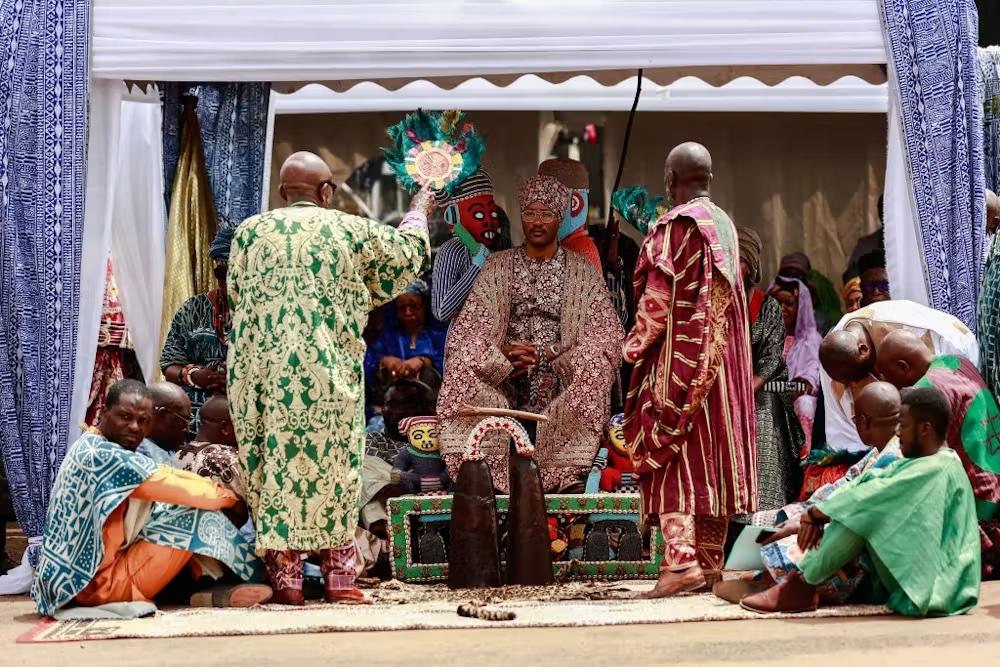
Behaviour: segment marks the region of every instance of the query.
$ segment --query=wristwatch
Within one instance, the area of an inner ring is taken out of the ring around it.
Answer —
[[[560,356],[562,351],[560,344],[553,344],[549,346],[548,351],[552,358],[554,359]]]

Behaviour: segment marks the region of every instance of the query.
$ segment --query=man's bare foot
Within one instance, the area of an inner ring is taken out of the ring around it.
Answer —
[[[667,570],[662,571],[656,584],[652,590],[637,595],[635,599],[660,599],[672,597],[680,593],[696,590],[706,585],[704,574],[700,566],[696,565],[680,572],[674,572]]]

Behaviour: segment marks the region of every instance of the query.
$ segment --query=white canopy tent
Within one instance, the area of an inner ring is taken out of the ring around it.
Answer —
[[[124,91],[120,81],[273,81],[278,89],[293,90],[308,82],[322,82],[333,91],[345,91],[366,80],[391,91],[415,79],[425,79],[443,88],[453,88],[472,76],[506,86],[527,72],[557,82],[585,73],[601,84],[619,84],[642,67],[645,76],[661,86],[690,75],[716,86],[746,75],[772,86],[798,75],[824,85],[851,74],[871,83],[883,83],[886,57],[877,0],[599,0],[416,0],[407,3],[358,0],[210,0],[93,0],[92,112],[109,130],[91,129],[87,178],[97,191],[87,201],[74,417],[83,417],[100,312],[104,256],[108,248],[117,188],[122,186],[116,158],[121,154],[118,118]],[[897,113],[890,101],[890,134],[886,189],[887,246],[895,294],[926,303],[928,299],[918,263],[899,263],[899,257],[918,255]],[[120,287],[128,321],[137,317],[126,293],[162,283],[155,269]],[[149,203],[161,196],[159,191],[149,193]]]
[[[544,73],[545,78],[562,81],[576,73],[591,74],[612,84],[642,68],[660,85],[692,73],[717,84],[749,72],[771,84],[799,72],[825,84],[851,72],[874,82],[885,80],[878,65],[887,62],[877,0],[481,0],[396,1],[342,0],[93,0],[93,78],[189,81],[269,81],[293,84],[319,81],[341,91],[367,79],[391,89],[415,79],[434,79],[449,88],[474,75],[505,83],[526,72]],[[714,68],[704,76],[690,68]]]
[[[745,75],[773,85],[798,74],[823,85],[853,74],[871,83],[884,83],[887,58],[877,0],[477,0],[412,0],[408,2],[357,0],[92,0],[90,122],[77,349],[70,434],[85,415],[103,296],[105,262],[110,248],[125,238],[121,225],[131,222],[135,241],[162,235],[162,189],[152,173],[163,169],[142,153],[142,141],[150,142],[155,124],[146,126],[145,140],[121,131],[131,123],[123,115],[125,81],[272,81],[277,90],[292,90],[315,81],[341,92],[367,80],[392,90],[418,78],[449,89],[471,77],[484,77],[502,86],[529,72],[554,82],[585,74],[612,86],[640,70],[656,84],[665,85],[685,76],[695,76],[716,86]],[[918,256],[912,189],[907,181],[898,112],[890,94],[888,164],[886,176],[886,237],[894,295],[927,303],[928,298],[918,262],[900,263],[899,258]],[[131,324],[147,315],[140,305],[145,293],[155,302],[163,281],[161,261],[148,263],[119,285],[126,318]]]

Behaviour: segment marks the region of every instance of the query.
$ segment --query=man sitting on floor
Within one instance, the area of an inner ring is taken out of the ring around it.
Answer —
[[[171,454],[184,446],[191,419],[191,404],[188,395],[180,386],[166,382],[154,382],[148,387],[153,409],[149,433],[136,450],[159,464],[176,466]]]
[[[898,387],[934,387],[945,395],[951,408],[952,416],[946,444],[960,456],[973,489],[981,533],[984,578],[995,576],[1000,568],[1000,472],[1000,412],[995,399],[975,365],[968,360],[957,356],[933,355],[913,333],[898,330],[887,335],[878,348],[878,370],[882,377]]]
[[[209,397],[201,408],[199,428],[194,440],[175,454],[174,461],[175,466],[224,485],[233,491],[241,501],[224,511],[237,527],[246,526],[250,516],[244,500],[246,493],[246,486],[239,460],[238,446],[226,396],[220,394]],[[251,526],[240,531],[249,542],[254,533]]]
[[[762,591],[782,581],[791,573],[798,570],[798,565],[804,554],[797,546],[797,536],[801,528],[801,517],[814,507],[830,497],[832,493],[869,470],[883,468],[902,458],[897,435],[901,399],[898,391],[890,383],[878,382],[867,386],[861,391],[855,404],[854,420],[863,443],[873,448],[863,459],[849,469],[845,476],[816,490],[807,501],[790,505],[776,512],[760,512],[753,516],[756,525],[777,523],[777,530],[762,542],[761,553],[766,569],[737,579],[718,582],[712,590],[718,597],[737,604],[743,597]],[[844,567],[834,576],[819,586],[820,599],[825,603],[843,604],[853,597],[871,566],[862,559],[857,559]]]
[[[52,490],[44,534],[43,549],[31,592],[40,614],[50,616],[70,602],[89,607],[115,602],[150,601],[187,566],[217,579],[224,575],[219,560],[243,581],[259,580],[263,567],[229,521],[217,510],[233,506],[238,501],[233,491],[199,476],[165,466],[135,452],[150,427],[152,407],[148,389],[140,382],[124,379],[108,391],[105,410],[96,430],[85,433],[69,447]],[[246,607],[268,600],[272,592],[267,586],[238,586],[215,598],[215,603]]]
[[[980,589],[980,548],[974,495],[959,456],[945,445],[951,414],[947,398],[937,388],[908,389],[902,400],[899,437],[904,459],[882,469],[870,470],[803,515],[797,545],[806,554],[799,563],[799,569],[771,589],[742,598],[741,607],[763,613],[812,611],[818,607],[818,585],[832,577],[862,553],[870,557],[887,606],[899,614],[916,617],[957,615],[968,611],[977,605]]]

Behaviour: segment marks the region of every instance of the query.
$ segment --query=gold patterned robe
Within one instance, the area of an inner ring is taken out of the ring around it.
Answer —
[[[310,206],[279,209],[246,220],[235,233],[227,279],[233,322],[228,355],[228,392],[247,488],[247,500],[257,532],[257,549],[309,551],[342,546],[353,538],[358,516],[364,441],[363,331],[369,310],[395,299],[426,267],[431,250],[424,215],[410,213],[398,229],[343,213]]]

